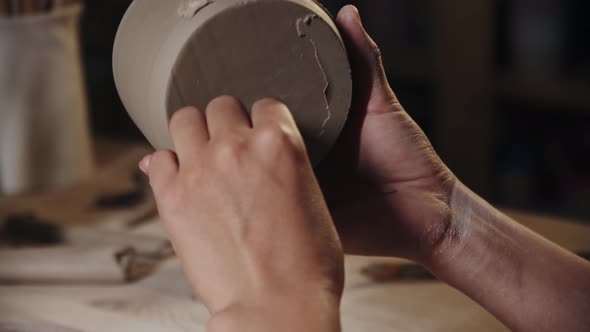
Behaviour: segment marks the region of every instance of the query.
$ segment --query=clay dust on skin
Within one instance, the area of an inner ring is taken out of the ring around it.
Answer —
[[[329,105],[328,96],[328,92],[330,85],[329,81],[319,57],[319,51],[317,45],[313,39],[307,35],[305,31],[305,27],[311,26],[313,20],[318,18],[318,16],[314,14],[311,14],[297,20],[296,25],[297,32],[299,37],[305,38],[309,41],[312,46],[314,50],[314,55],[323,78],[325,85],[323,90],[323,94],[325,103],[325,109],[327,113],[326,117],[323,121],[321,131],[318,136],[321,136],[325,133],[327,125],[331,119],[332,115]]]

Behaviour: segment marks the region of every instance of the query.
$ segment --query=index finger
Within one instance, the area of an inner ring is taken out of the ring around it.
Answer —
[[[194,107],[186,107],[175,112],[170,120],[169,129],[179,161],[181,165],[185,162],[193,160],[205,147],[209,140],[209,135],[205,115],[198,109]]]

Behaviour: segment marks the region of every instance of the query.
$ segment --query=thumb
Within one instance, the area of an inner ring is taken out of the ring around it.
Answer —
[[[368,113],[380,113],[386,110],[391,110],[390,106],[399,104],[395,95],[389,85],[382,62],[381,53],[378,47],[374,41],[368,34],[364,28],[357,8],[352,5],[347,5],[341,9],[337,17],[336,22],[348,49],[350,61],[352,66],[353,80],[356,84],[355,91],[355,101],[362,109],[366,109]]]

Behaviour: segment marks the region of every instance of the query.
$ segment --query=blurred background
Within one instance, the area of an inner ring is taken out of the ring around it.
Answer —
[[[590,44],[587,39],[590,23],[586,18],[590,5],[586,0],[469,0],[447,1],[419,0],[366,0],[357,3],[367,28],[380,46],[390,82],[405,108],[423,128],[445,161],[466,184],[497,205],[590,220]],[[123,138],[141,139],[141,135],[127,116],[117,96],[111,72],[111,50],[117,26],[130,0],[112,0],[108,1],[88,1],[82,21],[82,43],[94,135]],[[339,0],[323,0],[324,5],[334,14],[347,2]]]

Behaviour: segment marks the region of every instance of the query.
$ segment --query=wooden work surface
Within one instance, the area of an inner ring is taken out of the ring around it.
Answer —
[[[208,315],[206,309],[193,296],[176,259],[169,259],[147,278],[132,284],[108,285],[76,285],[58,286],[40,285],[0,286],[0,331],[22,332],[39,331],[75,332],[160,331],[204,331]],[[383,282],[377,282],[374,277],[363,272],[369,267],[380,267],[396,266],[404,261],[393,259],[346,257],[347,284],[342,306],[344,331],[438,331],[471,331],[494,332],[508,330],[483,309],[462,294],[440,282],[421,278]],[[98,145],[100,172],[86,183],[52,195],[33,195],[0,199],[0,214],[32,211],[56,222],[67,224],[103,224],[112,225],[147,216],[147,211],[153,209],[153,199],[128,210],[99,211],[91,207],[97,193],[125,190],[130,187],[129,177],[143,154],[149,151],[148,147],[129,144],[103,142]],[[507,212],[524,224],[572,251],[590,251],[590,227],[578,223],[513,211]],[[164,235],[158,223],[150,223],[132,232]]]

